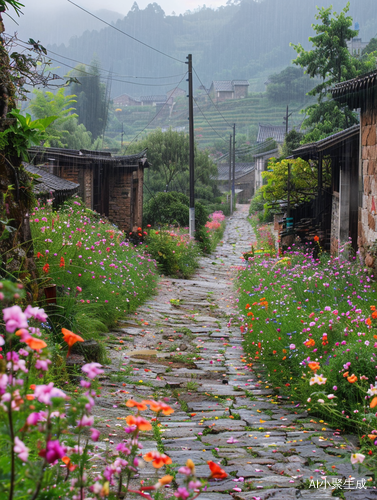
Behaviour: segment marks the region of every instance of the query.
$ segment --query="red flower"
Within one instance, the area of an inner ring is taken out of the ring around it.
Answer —
[[[65,267],[65,262],[64,257],[61,257],[60,259],[60,263],[59,267]]]
[[[47,274],[49,271],[49,263],[48,265],[47,261],[43,267],[43,271]]]
[[[207,463],[210,469],[211,473],[210,477],[216,479],[225,479],[228,475],[219,465],[212,461],[207,461]]]

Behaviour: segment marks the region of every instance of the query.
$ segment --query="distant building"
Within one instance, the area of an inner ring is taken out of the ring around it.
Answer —
[[[283,144],[285,137],[286,129],[285,125],[259,124],[259,128],[257,138],[257,143],[262,143],[271,138],[275,140],[279,144]],[[291,129],[287,130],[290,131]]]
[[[369,43],[370,42],[363,42],[361,38],[353,38],[347,42],[347,46],[350,53],[354,56],[361,56],[363,51]]]
[[[238,203],[248,203],[254,194],[254,186],[255,164],[246,162],[235,162],[235,189],[237,196]],[[217,176],[219,191],[225,192],[229,191],[229,162],[218,164],[218,178]]]
[[[141,105],[141,101],[126,94],[123,94],[113,99],[113,104],[114,102],[115,107],[134,106],[139,106]]]
[[[177,87],[167,92],[167,96],[168,100],[171,98],[175,99],[178,97],[186,96],[187,95],[187,91]]]
[[[222,102],[226,100],[233,99],[241,99],[247,97],[248,93],[249,82],[246,80],[234,80],[230,81],[228,80],[226,81],[212,81],[209,91],[210,96],[218,102]]]
[[[263,184],[263,179],[262,174],[266,169],[269,159],[278,156],[278,149],[274,149],[269,151],[268,151],[257,154],[254,155],[255,163],[255,182],[254,187],[255,193]]]
[[[140,101],[142,106],[147,105],[151,106],[155,106],[159,104],[165,104],[167,100],[167,95],[152,95],[148,96],[142,96],[140,97]]]

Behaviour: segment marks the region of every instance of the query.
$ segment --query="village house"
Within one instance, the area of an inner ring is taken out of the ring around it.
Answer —
[[[237,196],[237,203],[248,203],[254,194],[254,187],[255,163],[245,162],[235,162],[235,192]],[[219,191],[226,192],[231,190],[230,182],[230,171],[229,162],[224,163],[218,163],[218,178],[217,176]]]
[[[254,193],[263,185],[263,180],[262,173],[267,169],[268,161],[272,158],[278,156],[278,149],[274,147],[274,149],[253,155],[255,162],[254,186]]]
[[[357,164],[355,166],[357,180],[352,186],[352,193],[358,192],[358,246],[365,251],[377,241],[377,212],[376,208],[377,196],[377,70],[368,74],[336,85],[331,89],[332,97],[342,104],[347,104],[351,109],[360,109],[360,144]]]
[[[78,194],[83,200],[87,208],[94,210],[108,218],[121,229],[127,232],[134,231],[138,226],[142,226],[143,194],[144,169],[149,167],[145,150],[137,154],[125,156],[112,156],[110,152],[81,150],[80,151],[54,148],[29,148],[29,155],[32,163],[47,172],[78,185]]]
[[[234,80],[230,81],[213,81],[209,89],[209,95],[218,102],[222,102],[226,100],[233,99],[241,99],[247,97],[249,84],[247,80]]]
[[[123,95],[118,96],[113,99],[113,103],[115,107],[120,108],[128,106],[139,106],[141,105],[141,101],[126,94],[121,94]]]
[[[286,133],[286,125],[279,125],[263,124],[259,123],[259,126],[257,138],[257,143],[261,143],[266,141],[269,139],[273,139],[276,143],[281,144],[284,142]],[[289,127],[288,132],[292,129]]]

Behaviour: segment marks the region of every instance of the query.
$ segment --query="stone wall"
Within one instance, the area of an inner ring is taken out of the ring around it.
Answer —
[[[377,107],[362,112],[361,117],[361,155],[363,184],[361,193],[362,197],[359,218],[358,239],[358,243],[361,248],[371,244],[376,241],[377,237],[377,143]]]
[[[332,200],[331,221],[331,226],[330,247],[330,251],[331,255],[337,255],[339,247],[339,192],[333,192]]]

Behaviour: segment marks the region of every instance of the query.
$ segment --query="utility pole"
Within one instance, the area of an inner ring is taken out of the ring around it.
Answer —
[[[121,153],[123,149],[123,143],[124,129],[123,124],[124,126],[124,122],[122,122],[122,126],[121,139]]]
[[[286,110],[286,114],[283,118],[286,127],[285,134],[286,136],[288,133],[288,128],[289,117],[292,116],[293,112],[292,111],[289,115],[288,113],[289,109],[287,104]]]
[[[188,63],[188,87],[189,109],[189,174],[190,194],[189,217],[189,233],[191,237],[194,237],[195,229],[195,205],[194,182],[194,127],[193,104],[193,93],[192,70],[192,54],[187,55]]]
[[[233,212],[233,204],[235,200],[235,148],[236,144],[235,137],[235,131],[236,125],[234,122],[233,127],[233,166],[232,185],[232,200],[231,215]]]
[[[291,165],[292,164],[288,163],[288,171],[287,190],[287,218],[289,218],[290,217],[291,207],[290,199],[291,185],[290,179],[291,175]]]
[[[232,135],[230,135],[229,152],[229,189],[228,189],[230,192],[230,213],[232,213],[233,200],[232,191]]]

